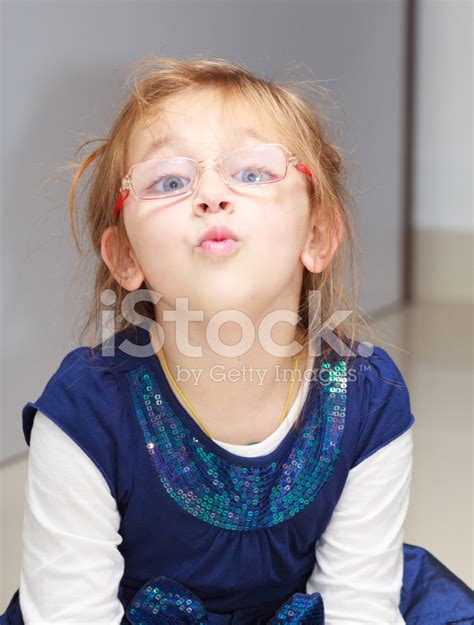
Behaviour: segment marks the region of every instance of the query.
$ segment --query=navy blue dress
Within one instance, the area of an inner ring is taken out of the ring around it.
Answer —
[[[27,402],[22,411],[24,437],[29,446],[34,417],[38,409],[50,418],[84,450],[105,477],[122,518],[119,530],[123,540],[119,546],[126,567],[117,593],[126,613],[121,623],[139,625],[183,624],[238,625],[324,624],[324,598],[320,593],[306,594],[305,587],[315,563],[315,544],[327,526],[351,469],[411,427],[414,421],[406,385],[395,363],[383,349],[377,346],[372,355],[351,357],[347,362],[336,356],[317,359],[301,417],[272,453],[258,457],[240,457],[228,451],[211,440],[178,401],[152,348],[145,324],[115,335],[93,352],[85,346],[69,351],[36,402]],[[400,611],[408,625],[446,625],[450,623],[474,624],[474,600],[472,591],[427,550],[404,542],[404,567]],[[0,625],[23,625],[17,589],[0,621]]]

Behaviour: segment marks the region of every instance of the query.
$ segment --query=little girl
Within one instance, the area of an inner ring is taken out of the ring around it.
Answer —
[[[98,262],[93,305],[87,327],[96,331],[87,344],[68,352],[36,401],[26,403],[22,413],[24,437],[30,448],[26,494],[20,583],[0,621],[1,625],[27,623],[273,625],[284,623],[332,625],[472,623],[474,608],[469,588],[425,549],[402,542],[409,499],[413,444],[409,394],[399,369],[384,349],[357,338],[363,322],[349,293],[354,284],[353,230],[341,156],[328,141],[317,107],[293,88],[257,77],[241,66],[221,60],[152,58],[139,64],[131,95],[102,143],[82,161],[71,185],[70,213],[73,235],[76,188],[84,173],[93,167],[85,219]]]

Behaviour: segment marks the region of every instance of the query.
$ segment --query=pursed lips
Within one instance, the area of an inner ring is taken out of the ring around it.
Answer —
[[[208,241],[213,241],[217,242],[221,241],[230,240],[238,241],[239,240],[235,233],[224,225],[216,225],[207,230],[201,237],[198,242],[199,247],[203,242]]]

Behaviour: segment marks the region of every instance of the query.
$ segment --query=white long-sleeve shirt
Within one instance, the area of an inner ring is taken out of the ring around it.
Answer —
[[[117,547],[123,541],[119,533],[120,515],[105,478],[93,462],[70,437],[45,415],[37,412],[31,434],[28,471],[25,489],[25,510],[23,524],[23,550],[20,581],[20,605],[26,625],[76,624],[119,625],[125,612],[117,596],[117,590],[124,571],[124,561]],[[401,625],[405,622],[398,610],[403,571],[403,528],[408,507],[412,465],[413,436],[412,427],[350,470],[343,491],[326,529],[315,545],[316,563],[307,584],[306,592],[320,592],[324,601],[326,625]],[[279,428],[263,441],[252,445],[233,445],[216,440],[215,442],[233,453],[248,457],[265,455],[277,447],[297,417],[308,392],[309,381],[305,380],[286,418]]]

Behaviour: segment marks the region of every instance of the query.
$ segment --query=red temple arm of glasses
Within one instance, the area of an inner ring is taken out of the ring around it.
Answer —
[[[115,218],[117,221],[122,206],[129,194],[131,190],[127,189],[121,192],[116,203],[115,210]],[[306,175],[310,177],[313,177],[312,171],[303,163],[301,162],[294,166],[297,170]]]
[[[129,189],[125,189],[127,190],[121,192],[116,203],[115,210],[115,218],[117,221],[122,206],[129,194]]]
[[[313,177],[313,173],[312,172],[304,163],[300,162],[299,163],[295,165],[295,168],[302,173],[310,177]]]

